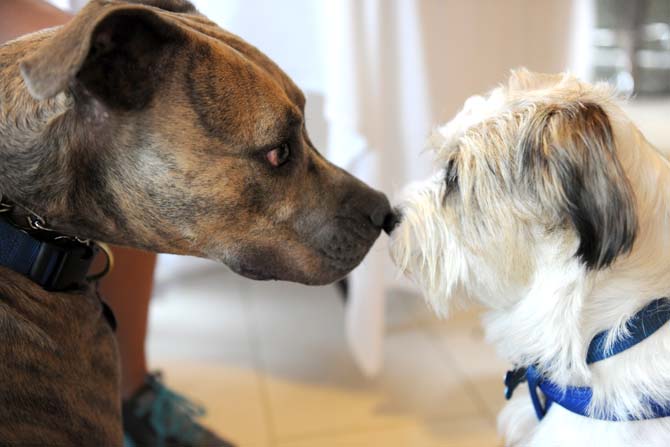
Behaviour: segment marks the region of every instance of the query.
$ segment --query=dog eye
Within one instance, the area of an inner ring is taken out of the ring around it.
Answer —
[[[445,170],[445,174],[446,194],[448,194],[456,188],[458,187],[458,172],[457,165],[454,159],[450,159],[448,163]]]
[[[278,167],[282,165],[288,161],[290,154],[290,147],[288,143],[285,143],[280,146],[271,150],[266,153],[266,158],[270,164],[274,167]]]

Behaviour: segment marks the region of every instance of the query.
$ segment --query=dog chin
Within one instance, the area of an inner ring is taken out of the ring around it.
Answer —
[[[235,265],[231,265],[230,267],[235,273],[240,275],[249,279],[263,281],[272,280],[276,280],[281,279],[276,276],[274,272],[260,268],[253,267],[243,264],[237,264]]]
[[[233,272],[247,278],[260,281],[277,280],[317,286],[330,284],[344,277],[357,266],[360,261],[353,264],[341,265],[330,265],[329,260],[318,257],[311,258],[311,262],[304,263],[307,268],[301,269],[297,261],[282,262],[269,255],[261,258],[254,256],[223,261]]]
[[[242,264],[237,264],[230,267],[234,272],[249,279],[261,281],[275,280],[293,282],[308,285],[312,285],[317,286],[330,284],[346,276],[352,269],[337,271],[331,271],[312,274],[295,270],[287,271],[278,271],[274,269],[267,269],[256,266],[252,267]]]

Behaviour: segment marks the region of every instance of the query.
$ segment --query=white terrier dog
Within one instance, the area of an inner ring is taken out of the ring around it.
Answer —
[[[494,90],[486,97],[471,97],[456,118],[436,131],[430,142],[441,170],[425,183],[409,186],[399,207],[401,222],[392,234],[391,253],[398,267],[421,286],[429,303],[444,316],[456,301],[474,299],[491,309],[483,319],[488,340],[496,345],[499,354],[520,369],[508,374],[509,392],[523,379],[528,379],[530,393],[518,393],[499,415],[499,427],[508,445],[539,446],[670,446],[670,323],[670,300],[661,298],[670,296],[670,164],[642,135],[615,103],[616,97],[606,84],[589,85],[569,75],[541,75],[522,70],[513,73],[507,85]]]

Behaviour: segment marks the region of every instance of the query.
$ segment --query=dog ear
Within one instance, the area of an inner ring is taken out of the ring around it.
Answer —
[[[532,113],[520,140],[521,170],[531,170],[530,175],[523,176],[529,188],[539,194],[540,201],[547,207],[553,208],[561,219],[567,217],[579,235],[580,241],[576,255],[591,269],[599,269],[609,266],[618,255],[630,251],[636,235],[637,223],[633,192],[625,172],[617,157],[613,132],[607,115],[599,105],[592,103],[575,103],[542,108]]]
[[[167,16],[152,8],[143,5],[102,1],[92,1],[76,16],[21,62],[21,73],[32,96],[39,100],[48,99],[69,87],[82,87],[111,107],[134,108],[140,107],[150,99],[156,82],[155,77],[165,70],[158,61],[164,46],[183,37],[178,26]],[[181,5],[184,10],[191,3],[180,1],[155,0],[151,2],[175,9]]]

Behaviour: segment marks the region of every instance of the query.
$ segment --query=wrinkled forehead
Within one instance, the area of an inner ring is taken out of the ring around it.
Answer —
[[[282,88],[286,95],[299,109],[304,110],[305,98],[303,93],[286,73],[266,55],[256,48],[234,35],[221,30],[223,33],[220,37],[220,44],[233,48],[244,58],[253,64],[263,72]]]
[[[248,43],[238,36],[223,29],[203,15],[194,10],[184,14],[176,14],[169,12],[164,12],[195,40],[201,44],[215,48],[219,54],[224,54],[235,65],[245,65],[256,74],[271,80],[283,91],[288,99],[302,111],[306,102],[304,95],[291,78],[268,57],[254,46]]]
[[[220,37],[220,44],[232,48],[275,82],[279,85],[286,95],[300,110],[304,110],[305,102],[305,97],[302,91],[293,81],[278,65],[262,52],[255,47],[247,43],[233,34],[220,30],[224,32]]]

